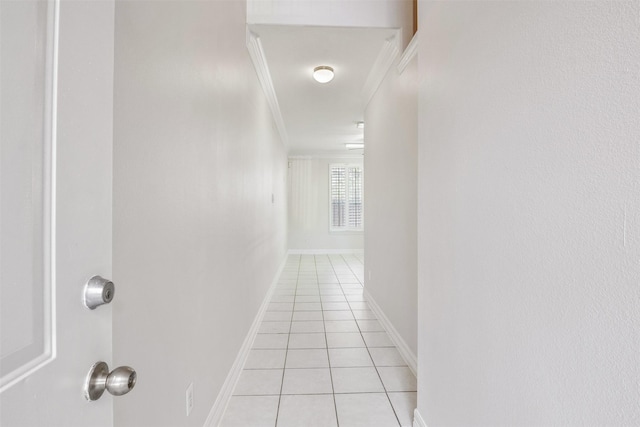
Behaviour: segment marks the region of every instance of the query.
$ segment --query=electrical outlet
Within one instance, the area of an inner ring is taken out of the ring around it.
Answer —
[[[368,279],[370,282],[371,278],[371,270],[368,270]]]
[[[193,382],[192,384],[191,382],[186,391],[186,415],[189,416],[193,408],[194,401],[193,390]]]

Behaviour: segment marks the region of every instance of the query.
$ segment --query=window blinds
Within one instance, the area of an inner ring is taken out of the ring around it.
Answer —
[[[355,165],[330,165],[330,217],[332,230],[361,230],[363,226],[363,180],[362,167]]]

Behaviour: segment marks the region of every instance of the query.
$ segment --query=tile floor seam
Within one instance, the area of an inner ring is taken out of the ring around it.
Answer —
[[[364,297],[364,269],[360,275],[356,271],[364,262],[356,256],[336,255],[292,256],[278,282],[280,292],[293,293],[285,298],[273,294],[269,303],[278,303],[270,308],[281,309],[288,306],[279,304],[292,304],[291,310],[274,311],[265,322],[289,322],[287,333],[282,326],[265,328],[277,331],[257,334],[264,337],[256,350],[284,350],[284,364],[281,369],[283,375],[270,374],[276,385],[279,378],[279,393],[264,387],[245,388],[236,397],[270,399],[275,410],[275,420],[270,419],[269,427],[294,424],[301,427],[307,423],[299,424],[305,415],[293,409],[292,402],[317,402],[327,406],[316,415],[325,417],[322,423],[315,419],[311,424],[326,426],[335,422],[338,427],[341,423],[363,422],[379,426],[382,420],[370,417],[375,413],[387,417],[384,425],[410,423],[410,408],[415,407],[415,391],[398,391],[392,394],[383,380],[382,369],[392,389],[398,388],[394,383],[405,384],[405,375],[394,375],[393,368],[401,368],[395,358],[384,358],[376,348],[397,348],[388,338],[387,333],[372,312]],[[298,387],[288,379],[287,373],[300,372],[290,378],[305,378],[305,369],[317,371],[318,375],[326,369],[331,387],[330,393],[327,382],[323,387]],[[339,376],[349,375],[350,370],[363,373],[368,380],[358,380],[354,387],[338,387],[346,391],[335,392],[334,373],[339,371]],[[281,368],[265,368],[253,367],[246,371],[274,371]],[[253,404],[247,401],[240,408],[251,413]],[[366,421],[355,421],[354,414],[367,408],[361,415]],[[381,386],[372,387],[366,383],[375,378]],[[377,364],[372,356],[374,352],[380,356],[381,363]],[[294,400],[296,396],[308,396],[308,400]],[[293,302],[272,300],[293,298]],[[331,329],[340,331],[328,333],[327,322]],[[310,393],[296,393],[296,391],[314,390]],[[339,344],[330,348],[329,335],[333,344]],[[363,361],[366,354],[371,364]],[[320,337],[324,339],[323,346],[318,342]],[[295,340],[296,335],[308,335]],[[322,354],[326,355],[326,362],[322,361]],[[289,360],[294,367],[287,367]],[[371,341],[364,340],[366,334]]]
[[[388,393],[387,388],[383,381],[377,366],[374,361],[370,351],[369,346],[365,340],[365,347],[373,363],[373,366],[380,381],[382,385],[384,392],[391,407],[398,423],[398,426],[401,426],[401,422],[390,398]],[[356,320],[356,324],[361,335],[364,341],[364,336],[362,335],[362,331],[360,325]],[[357,279],[357,277],[349,265],[345,260],[349,268]],[[363,287],[364,292],[364,284],[360,283]],[[342,257],[344,261],[344,256],[342,256]],[[384,332],[386,333],[386,329]],[[352,310],[353,314],[353,308]]]
[[[278,422],[278,418],[280,414],[280,406],[282,398],[283,392],[284,382],[287,358],[289,349],[289,343],[291,335],[291,324],[293,316],[293,308],[291,313],[292,313],[290,322],[289,331],[287,339],[287,343],[285,351],[285,357],[283,366],[282,371],[282,377],[280,387],[280,392],[278,396],[278,402],[276,412],[275,427],[277,427]],[[298,275],[299,273],[299,267],[301,260],[301,258],[298,264]],[[296,289],[297,287],[297,278],[296,280]],[[295,302],[295,295],[294,300]]]
[[[332,397],[334,405],[335,414],[337,427],[339,427],[340,423],[338,415],[337,405],[335,397],[335,389],[333,379],[333,375],[331,365],[331,361],[329,353],[329,349],[327,335],[324,312],[322,309],[323,326],[325,338],[326,351],[328,363],[329,374],[331,383],[332,393]],[[314,255],[314,264],[316,268],[316,276],[317,274],[317,261]],[[321,300],[321,309],[323,308]]]
[[[400,419],[392,402],[389,396],[387,388],[383,381],[379,371],[378,366],[373,360],[369,346],[365,340],[365,347],[369,356],[372,360],[375,369],[379,379],[382,384],[385,394],[387,398],[395,416],[399,426],[401,426]],[[351,267],[347,262],[349,268],[356,277],[361,284],[364,292],[364,283],[361,282]],[[362,335],[362,331],[359,323],[356,320],[356,323],[361,335]],[[362,337],[364,341],[364,336],[362,336]],[[383,332],[387,333],[386,330]],[[380,326],[384,329],[384,327]],[[353,313],[353,307],[352,310]]]

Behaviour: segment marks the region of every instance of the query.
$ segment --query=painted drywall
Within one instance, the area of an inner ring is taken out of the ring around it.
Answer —
[[[327,251],[336,252],[345,252],[362,251],[364,247],[364,232],[329,231],[329,165],[334,163],[363,165],[362,155],[353,157],[298,156],[289,158],[288,179],[288,247],[290,251],[297,252],[315,251],[322,253]],[[365,224],[367,214],[365,210],[364,215]],[[365,186],[365,201],[367,191]]]
[[[115,400],[115,426],[203,426],[269,286],[286,254],[286,154],[278,137],[269,108],[247,51],[245,27],[246,11],[244,2],[226,1],[137,2],[118,1],[115,12],[114,214],[114,279],[117,289],[114,305],[114,365],[131,365],[138,370],[138,382],[131,394]],[[189,418],[186,414],[186,390],[193,381],[194,406]]]
[[[640,284],[640,2],[436,2],[424,1],[419,4],[419,282],[418,409],[427,426],[640,425]]]
[[[390,28],[402,28],[402,47],[407,46],[413,35],[413,0],[266,0],[248,0],[247,22],[254,24],[297,25],[343,27]]]
[[[382,310],[413,354],[414,359],[417,352],[417,152],[417,114],[418,104],[417,81],[417,58],[412,60],[402,74],[398,73],[396,66],[400,59],[398,57],[365,110],[365,176],[367,225],[365,229],[365,287]]]

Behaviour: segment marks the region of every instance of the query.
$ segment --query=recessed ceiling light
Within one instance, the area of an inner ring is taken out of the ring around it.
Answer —
[[[328,66],[319,66],[314,68],[313,77],[317,82],[322,83],[327,83],[331,81],[334,77],[334,71],[332,67]]]
[[[364,149],[364,143],[345,143],[345,148],[349,150],[360,149]]]
[[[356,122],[356,125],[358,129],[364,129],[364,121],[360,121]]]

